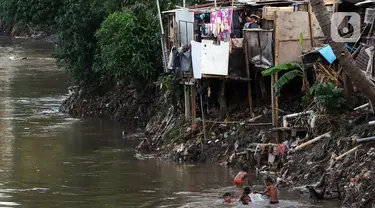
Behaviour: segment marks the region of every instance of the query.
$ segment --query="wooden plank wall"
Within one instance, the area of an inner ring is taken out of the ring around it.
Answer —
[[[291,12],[287,11],[274,11],[274,34],[275,48],[274,53],[275,65],[291,62],[289,61],[302,61],[301,55],[302,55],[301,47],[299,41],[299,39],[301,32],[304,39],[304,43],[303,50],[305,52],[310,51],[315,45],[314,39],[317,38],[324,37],[321,29],[316,19],[315,15],[312,13],[310,8],[310,13],[306,11]],[[271,77],[272,119],[273,126],[277,127],[279,123],[278,120],[278,98],[274,96],[276,89],[272,87],[278,79],[278,75],[277,73]]]
[[[276,65],[293,61],[301,61],[301,57],[300,57],[302,53],[300,48],[299,37],[301,32],[304,39],[304,51],[309,51],[313,48],[313,43],[310,38],[314,35],[313,39],[324,37],[324,35],[318,23],[314,14],[311,15],[311,30],[310,27],[309,13],[301,11],[295,12],[276,11],[275,14],[276,14],[275,21],[276,29],[275,34],[279,34],[275,37],[275,41],[279,42],[274,44],[278,47],[276,56],[279,63],[275,63]]]

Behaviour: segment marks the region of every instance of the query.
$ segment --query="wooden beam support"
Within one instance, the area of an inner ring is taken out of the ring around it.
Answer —
[[[271,93],[272,113],[272,122],[274,127],[278,127],[278,97],[275,96],[276,90],[278,90],[273,87],[276,82],[277,82],[278,78],[278,73],[277,73],[271,76]],[[274,24],[275,31],[274,35],[275,43],[275,53],[274,55],[275,59],[274,64],[275,66],[279,64],[279,41],[277,29],[278,25],[278,15],[276,10],[274,15],[275,19],[275,26]]]
[[[221,85],[221,87],[219,97],[220,113],[221,120],[222,119],[226,119],[228,116],[227,99],[226,101],[225,90],[226,80],[222,80]]]
[[[191,102],[191,114],[192,116],[191,115],[193,130],[196,124],[196,87],[195,85],[191,85],[191,98],[190,96]]]
[[[205,118],[204,114],[203,101],[203,97],[201,93],[200,96],[200,103],[201,113],[203,125],[203,132],[205,141],[207,139],[206,136],[206,131]]]
[[[310,3],[308,3],[308,7],[309,19],[309,26],[310,36],[311,48],[313,48],[315,44],[314,41],[314,29],[312,23],[313,18],[312,15],[314,15],[312,11],[312,8]]]
[[[190,118],[190,98],[189,94],[190,95],[188,87],[185,84],[184,87],[184,96],[185,112],[185,119],[187,122]]]

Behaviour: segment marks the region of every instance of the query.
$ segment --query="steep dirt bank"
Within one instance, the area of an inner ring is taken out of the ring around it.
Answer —
[[[75,117],[96,117],[107,118],[119,121],[123,123],[129,123],[141,126],[145,126],[150,118],[152,117],[157,110],[157,102],[158,92],[156,87],[148,86],[139,93],[133,87],[119,87],[107,90],[92,88],[75,89],[70,88],[71,93],[67,99],[61,104],[60,111],[71,115]]]

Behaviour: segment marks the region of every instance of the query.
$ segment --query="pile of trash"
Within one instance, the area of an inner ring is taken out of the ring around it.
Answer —
[[[372,163],[375,159],[375,145],[370,141],[375,141],[375,126],[369,125],[369,121],[375,119],[362,112],[353,111],[338,115],[324,115],[312,110],[299,113],[281,112],[282,122],[282,127],[272,129],[271,120],[271,112],[269,108],[261,108],[255,109],[253,118],[245,120],[240,112],[232,113],[231,121],[222,121],[214,120],[214,117],[206,117],[205,125],[201,118],[197,118],[195,126],[183,121],[182,115],[174,114],[175,110],[171,108],[155,120],[151,120],[146,128],[146,138],[137,148],[138,154],[153,154],[150,158],[155,158],[183,163],[213,163],[235,167],[247,166],[255,168],[257,174],[271,176],[277,183],[279,187],[302,187],[297,190],[310,195],[315,200],[340,199],[344,205],[351,207],[368,207],[375,203],[375,171]]]
[[[341,119],[335,118],[335,121],[329,120],[333,126],[332,131],[321,135],[321,136],[309,141],[316,141],[301,148],[291,147],[288,153],[286,161],[279,172],[279,176],[284,186],[293,187],[304,187],[299,191],[305,191],[309,193],[311,198],[315,200],[340,199],[344,206],[353,207],[370,207],[375,205],[375,169],[372,164],[375,159],[375,144],[370,142],[375,140],[371,137],[367,137],[375,134],[375,128],[367,122],[358,125],[354,120],[347,119],[349,115],[342,115]],[[340,121],[346,128],[336,126]],[[327,125],[322,125],[321,129],[328,130]],[[361,120],[357,113],[356,118]]]

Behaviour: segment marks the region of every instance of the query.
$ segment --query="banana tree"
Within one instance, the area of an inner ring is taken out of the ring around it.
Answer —
[[[277,73],[283,71],[288,71],[278,79],[278,80],[274,85],[273,87],[277,89],[275,96],[279,96],[281,91],[282,87],[286,84],[291,80],[297,77],[301,78],[303,81],[303,85],[301,91],[306,92],[309,87],[308,81],[307,79],[307,75],[303,64],[299,62],[288,62],[290,63],[281,64],[265,70],[262,73],[263,76],[269,76]],[[304,41],[303,38],[302,34],[301,32],[299,39],[301,49],[301,53],[303,50]]]

